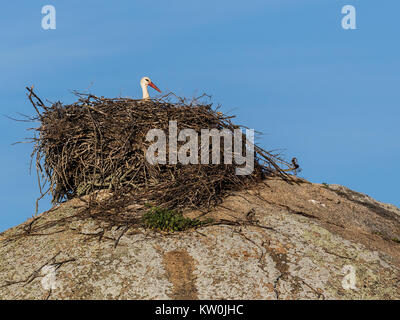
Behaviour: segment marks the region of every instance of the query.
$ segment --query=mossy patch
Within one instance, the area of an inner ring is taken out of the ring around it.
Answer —
[[[212,222],[212,219],[208,219],[204,221],[197,219],[193,219],[185,217],[180,213],[173,210],[167,209],[160,207],[156,206],[150,208],[143,216],[143,222],[145,227],[156,230],[171,232],[179,231],[183,231],[189,229],[203,226]]]

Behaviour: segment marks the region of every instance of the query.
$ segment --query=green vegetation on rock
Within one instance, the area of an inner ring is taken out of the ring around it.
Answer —
[[[156,206],[157,207],[151,207],[148,212],[143,215],[143,221],[146,228],[154,229],[156,230],[173,232],[176,231],[183,231],[192,228],[203,226],[212,222],[212,219],[208,219],[204,221],[188,218],[183,216],[182,213]]]

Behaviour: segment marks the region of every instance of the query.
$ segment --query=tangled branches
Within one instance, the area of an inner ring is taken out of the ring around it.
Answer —
[[[235,174],[236,164],[191,164],[150,164],[146,159],[146,151],[151,143],[146,140],[146,135],[150,129],[156,128],[168,132],[169,121],[175,120],[179,130],[190,128],[199,133],[203,129],[227,129],[232,131],[241,127],[232,123],[231,118],[215,111],[209,103],[202,104],[197,100],[187,102],[178,98],[178,102],[171,102],[173,96],[169,95],[157,100],[136,100],[128,98],[118,98],[110,99],[87,94],[75,93],[79,101],[70,105],[64,105],[58,102],[46,107],[31,88],[27,88],[29,98],[37,113],[36,119],[41,125],[35,129],[34,150],[32,157],[35,161],[40,181],[41,190],[46,183],[55,204],[72,198],[90,194],[97,190],[107,190],[119,196],[113,198],[115,208],[132,204],[150,204],[176,209],[210,207],[219,202],[228,191],[241,189],[270,175],[279,175],[286,178],[286,172],[298,169],[297,162],[289,163],[255,145],[254,150],[255,159],[253,172],[248,175],[239,176]]]

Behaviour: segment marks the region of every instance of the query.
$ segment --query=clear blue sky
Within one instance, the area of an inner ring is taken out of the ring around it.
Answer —
[[[301,176],[313,182],[339,183],[372,196],[379,200],[400,206],[399,187],[400,141],[400,82],[399,1],[336,0],[188,1],[93,1],[59,0],[37,1],[2,1],[0,13],[0,92],[1,113],[15,117],[17,112],[34,115],[24,93],[25,85],[34,85],[41,98],[52,101],[73,102],[72,90],[89,90],[94,94],[112,97],[121,95],[140,97],[139,79],[145,75],[150,76],[160,89],[189,97],[205,92],[211,94],[215,103],[222,103],[224,111],[236,114],[238,122],[265,133],[258,141],[266,149],[283,148],[287,158],[297,156],[303,169]],[[10,145],[30,135],[25,129],[33,125],[13,122],[1,115],[1,138],[0,231],[20,223],[33,214],[38,191],[35,173],[29,174],[29,164],[32,145]],[[341,26],[341,8],[347,4],[355,5],[357,12],[357,30],[343,30]],[[42,5],[53,4],[57,11],[57,30],[41,29]],[[49,199],[41,202],[41,210],[49,208]]]

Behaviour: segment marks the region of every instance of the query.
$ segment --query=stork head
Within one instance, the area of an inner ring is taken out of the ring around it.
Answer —
[[[148,97],[147,87],[149,86],[158,91],[159,92],[161,92],[161,90],[153,83],[149,77],[144,77],[140,80],[140,84],[143,90],[143,98],[148,98],[149,96]]]

